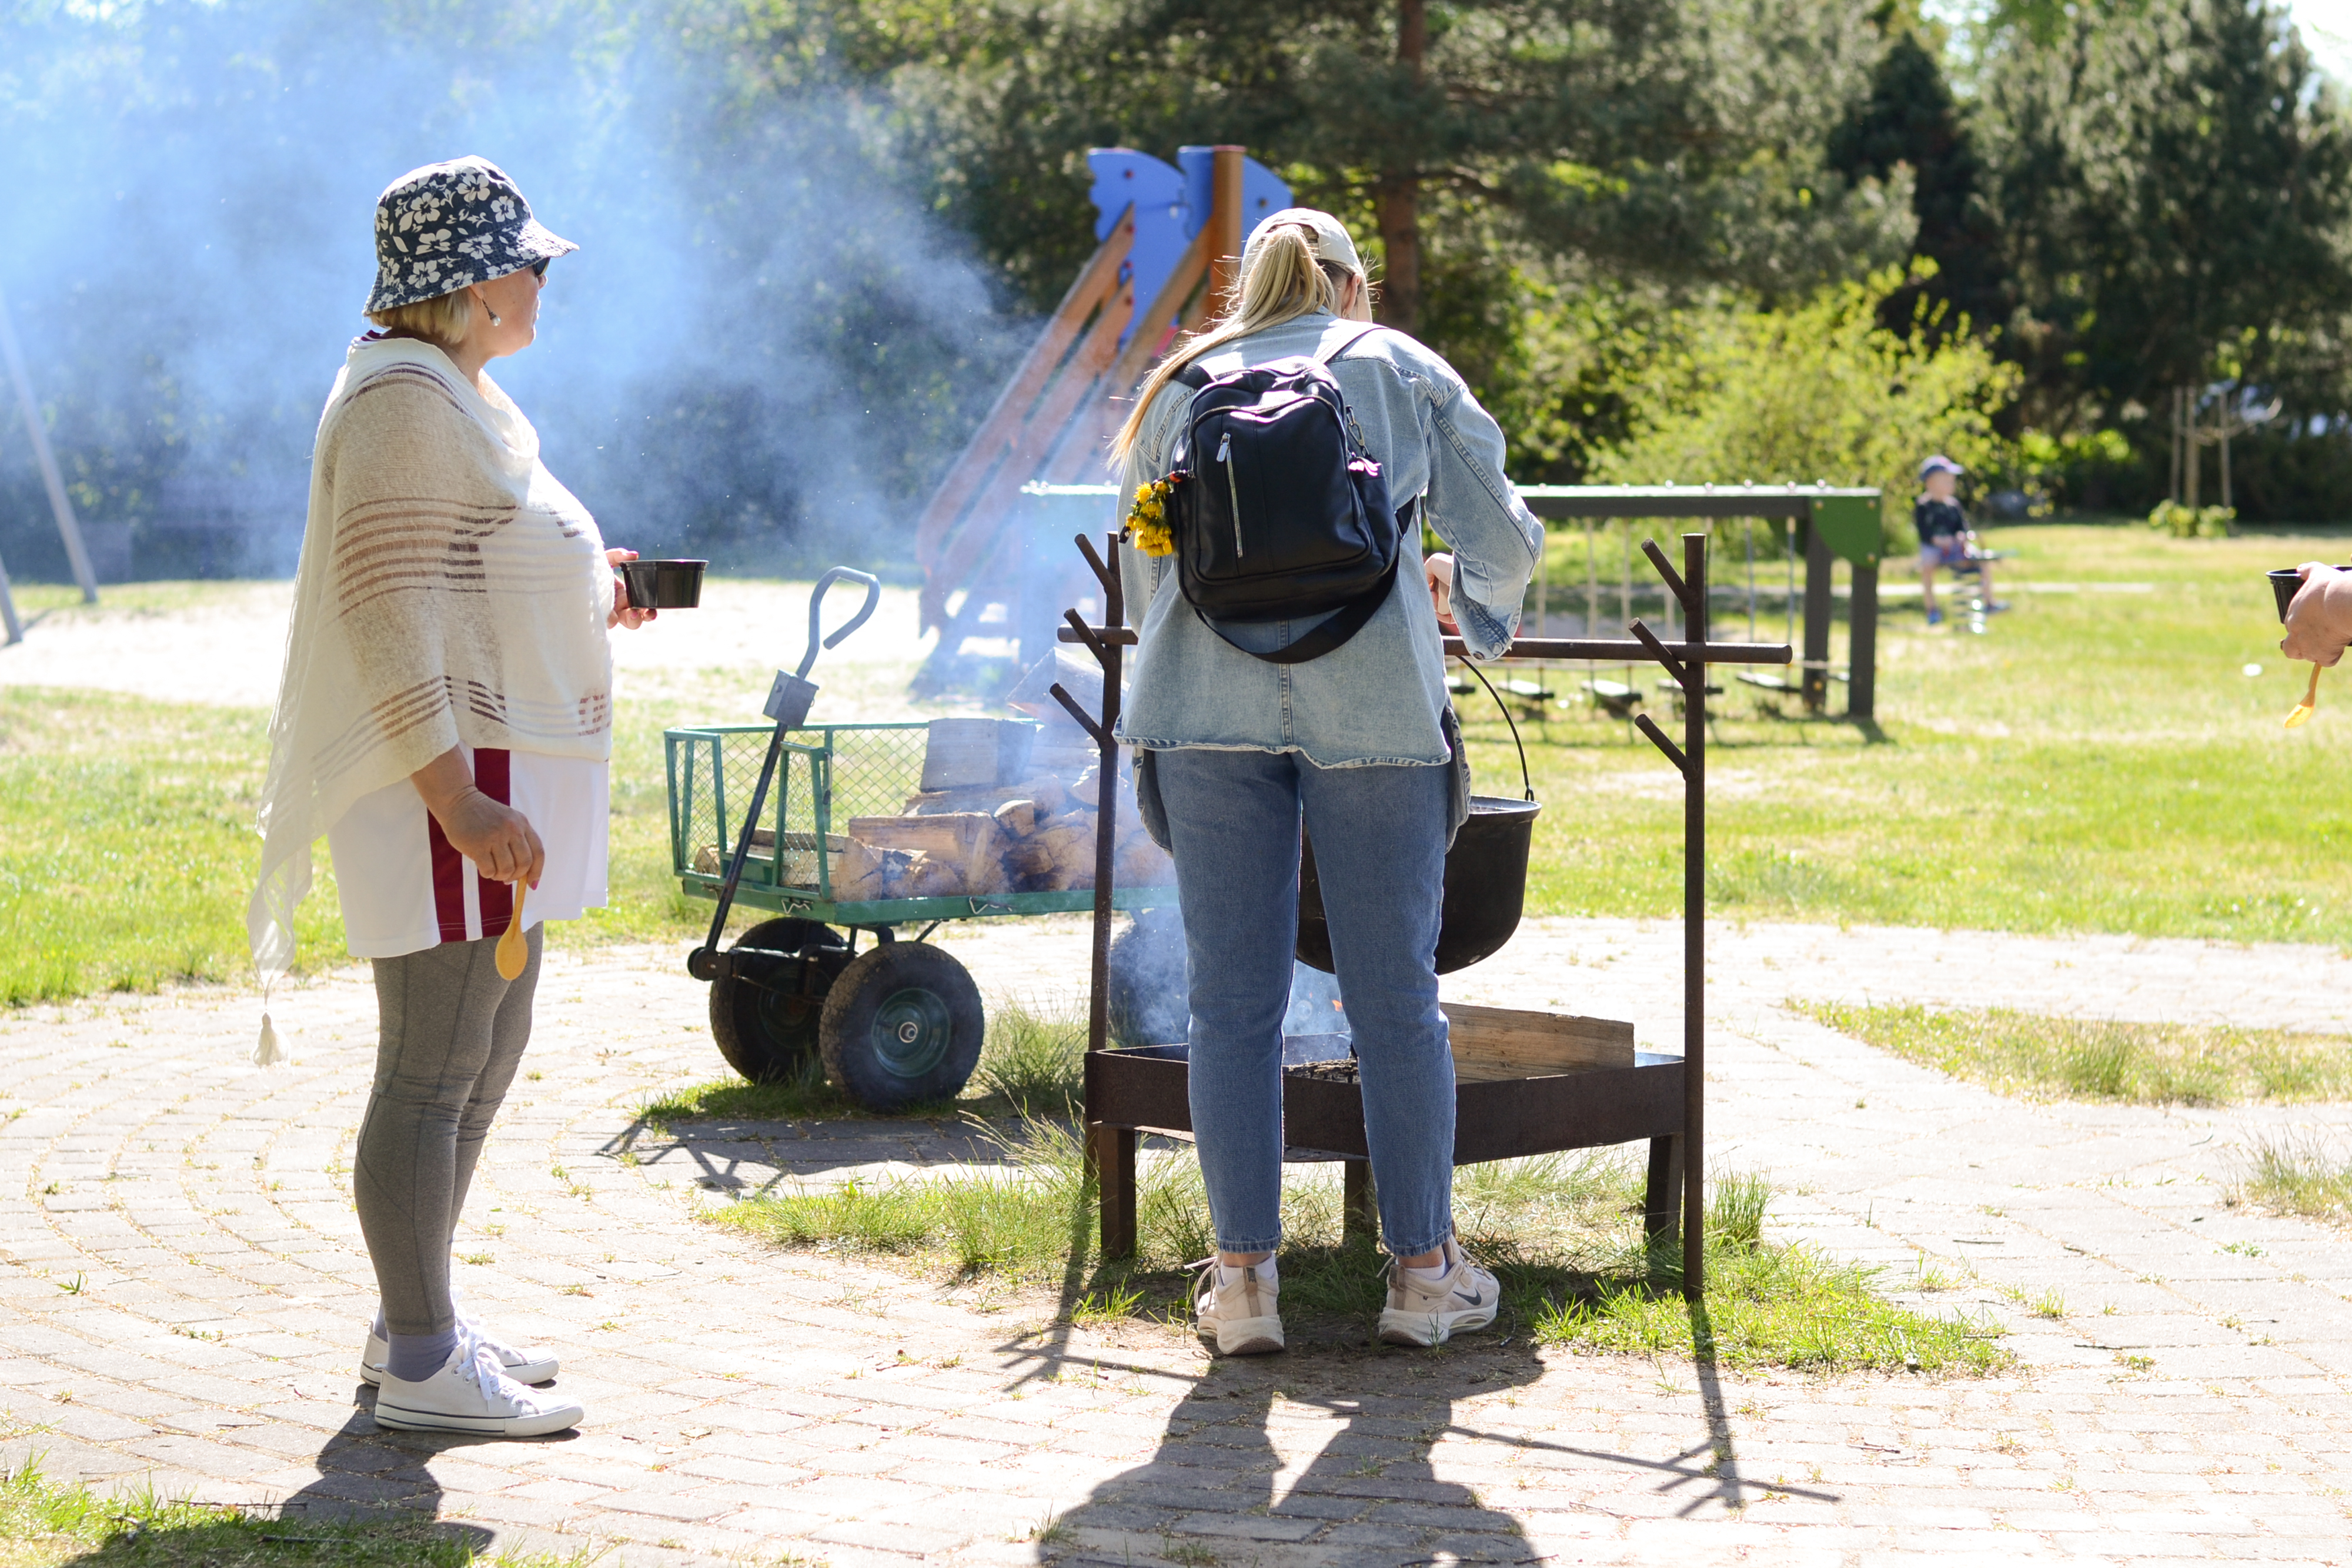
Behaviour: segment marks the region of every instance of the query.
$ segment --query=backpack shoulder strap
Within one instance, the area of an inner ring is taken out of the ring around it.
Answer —
[[[1171,374],[1171,382],[1197,392],[1208,385],[1214,378],[1197,358]]]

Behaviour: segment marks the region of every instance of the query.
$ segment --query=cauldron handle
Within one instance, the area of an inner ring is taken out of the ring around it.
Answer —
[[[1465,658],[1463,664],[1480,683],[1493,698],[1509,727],[1517,752],[1523,778],[1523,799],[1528,801],[1535,800],[1523,743],[1517,729],[1516,722],[1503,700],[1475,664]]]

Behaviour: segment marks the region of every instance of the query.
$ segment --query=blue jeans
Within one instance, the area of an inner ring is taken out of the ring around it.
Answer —
[[[1296,933],[1301,810],[1312,840],[1341,992],[1360,1065],[1366,1128],[1385,1246],[1400,1257],[1427,1253],[1450,1235],[1454,1113],[1454,1071],[1433,966],[1449,818],[1449,768],[1378,764],[1323,769],[1297,754],[1184,748],[1156,753],[1159,789],[1165,809],[1191,963],[1189,1103],[1219,1249],[1231,1253],[1272,1250],[1280,1241],[1282,1024],[1288,1002]]]

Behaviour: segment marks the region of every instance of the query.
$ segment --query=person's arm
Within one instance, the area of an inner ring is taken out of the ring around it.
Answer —
[[[1433,381],[1431,475],[1425,502],[1428,522],[1452,547],[1451,559],[1431,574],[1433,597],[1441,575],[1446,590],[1440,607],[1449,612],[1474,659],[1494,659],[1507,651],[1517,631],[1527,585],[1533,574],[1543,531],[1504,474],[1505,443],[1500,428],[1456,375],[1448,371]]]
[[[486,880],[509,883],[524,882],[536,887],[543,873],[545,855],[541,839],[523,813],[491,799],[478,789],[459,748],[452,747],[410,776],[413,783],[452,846],[472,862]]]
[[[2352,571],[2316,562],[2305,562],[2300,569],[2305,575],[2304,584],[2291,601],[2285,620],[2286,634],[2278,646],[2291,659],[2334,667],[2352,640]]]

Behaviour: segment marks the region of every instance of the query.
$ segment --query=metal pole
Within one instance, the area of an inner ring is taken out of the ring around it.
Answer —
[[[1621,620],[1629,625],[1633,618],[1631,606],[1634,546],[1633,538],[1633,523],[1632,518],[1621,518],[1625,529],[1624,570],[1621,593]],[[1633,665],[1625,666],[1625,684],[1630,690],[1635,688],[1635,674]]]
[[[1539,533],[1538,545],[1538,556],[1536,567],[1537,624],[1538,636],[1548,636],[1548,549],[1549,538],[1548,525],[1538,518]]]
[[[5,622],[5,645],[13,645],[23,641],[23,627],[13,596],[12,588],[4,563],[0,563],[0,622]]]
[[[1744,519],[1744,537],[1747,573],[1747,607],[1748,641],[1756,641],[1757,594],[1755,576],[1755,558],[1754,518]]]
[[[4,292],[0,292],[0,352],[5,358],[52,509],[73,572],[86,603],[96,603],[99,598],[94,572],[41,419],[30,382],[13,329]]]
[[[1105,685],[1099,713],[1097,810],[1087,1073],[1088,1106],[1100,1105],[1093,1080],[1095,1064],[1110,1045],[1108,1029],[1108,970],[1115,885],[1118,748],[1115,735],[1120,710],[1123,643],[1107,641],[1097,652]],[[1131,1257],[1136,1250],[1135,1165],[1138,1138],[1134,1130],[1091,1124],[1087,1128],[1087,1153],[1097,1181],[1102,1251],[1105,1257]],[[1108,534],[1102,566],[1097,569],[1103,591],[1102,626],[1115,630],[1125,625],[1119,537]]]
[[[1802,660],[1801,684],[1806,711],[1819,715],[1825,710],[1832,609],[1833,557],[1825,538],[1809,516],[1802,524],[1806,545]]]
[[[1109,642],[1102,655],[1104,686],[1100,723],[1091,991],[1089,1012],[1089,1050],[1099,1051],[1108,1049],[1108,962],[1113,913],[1116,821],[1119,758],[1115,731],[1119,716],[1123,645]],[[1113,629],[1124,626],[1123,588],[1118,535],[1107,535],[1106,559],[1109,569],[1104,582],[1103,626]]]
[[[1784,586],[1784,642],[1792,644],[1796,642],[1795,624],[1796,591],[1795,580],[1795,560],[1798,527],[1794,519],[1788,523],[1787,537],[1783,541],[1786,575]]]
[[[1684,1181],[1685,1215],[1684,1290],[1687,1299],[1702,1299],[1705,1289],[1705,1170],[1703,1128],[1705,1096],[1705,1012],[1706,800],[1705,775],[1707,601],[1707,535],[1685,534],[1683,574],[1687,591],[1685,664],[1685,1113]]]
[[[1879,563],[1874,560],[1851,566],[1848,718],[1866,722],[1874,721],[1874,642],[1878,614]]]
[[[1584,540],[1586,547],[1587,580],[1584,624],[1580,635],[1589,638],[1597,636],[1598,613],[1597,561],[1596,536],[1593,520],[1589,517],[1584,520]],[[1591,680],[1598,677],[1598,665],[1588,664],[1587,678]]]
[[[1596,545],[1593,521],[1588,517],[1584,523],[1587,565],[1585,622],[1580,634],[1589,638],[1598,635],[1597,563]]]

